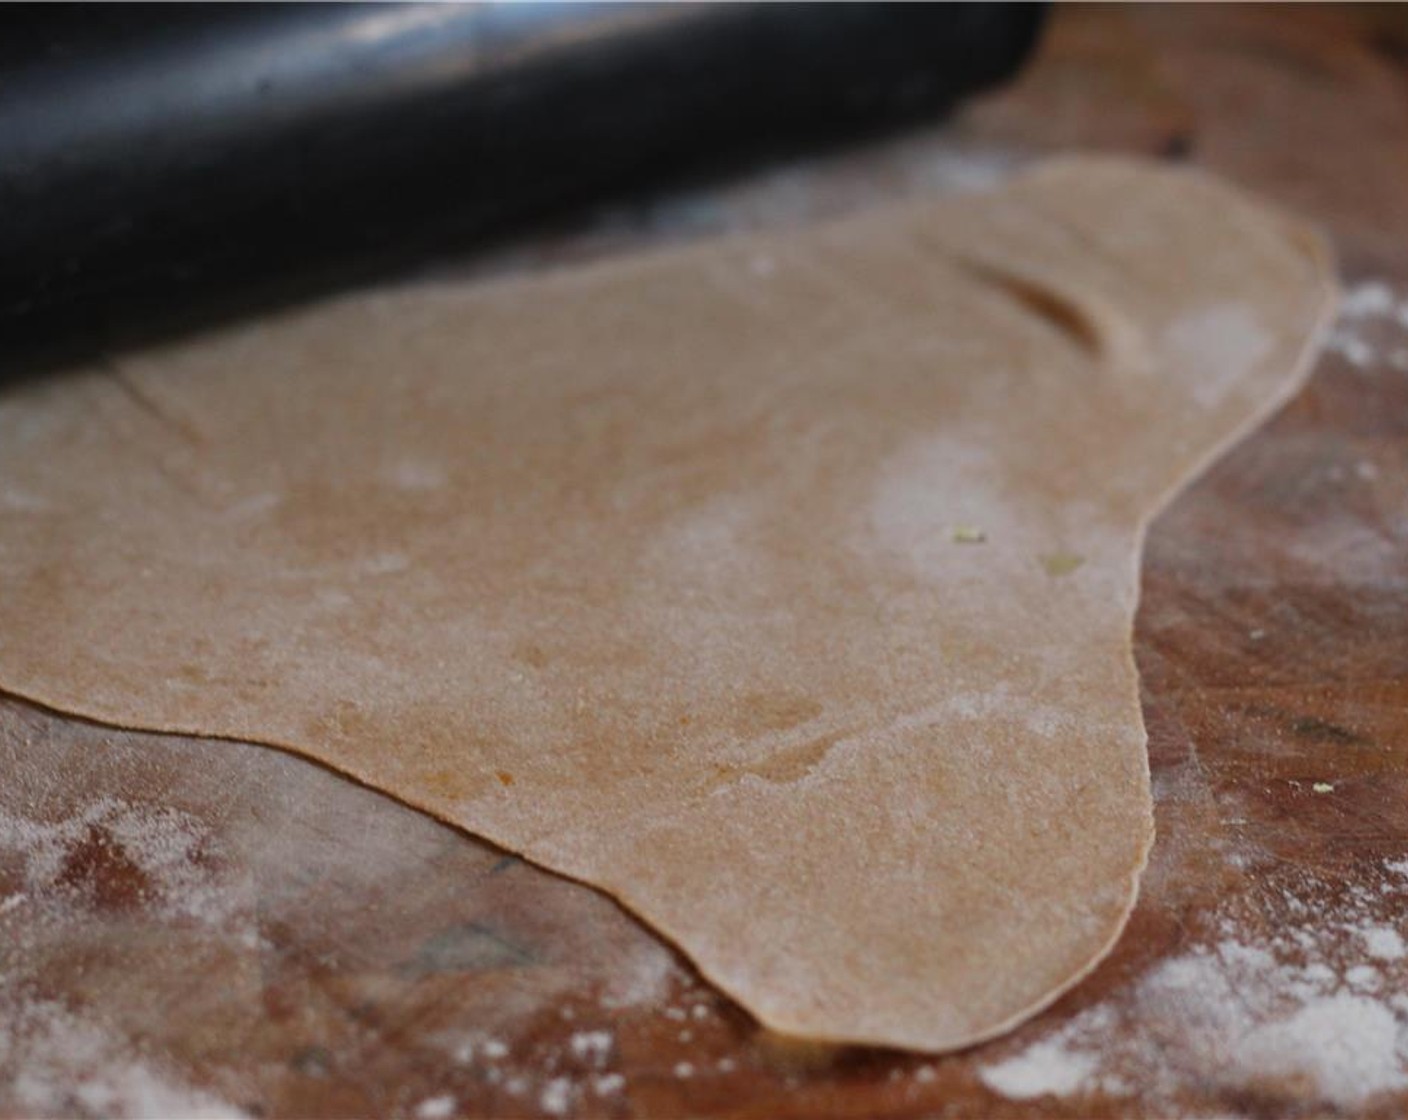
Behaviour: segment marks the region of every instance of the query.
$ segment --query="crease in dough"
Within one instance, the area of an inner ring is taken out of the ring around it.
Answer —
[[[782,237],[729,240],[525,281],[364,295],[319,305],[0,394],[0,686],[49,706],[117,725],[273,744],[301,753],[618,898],[770,1028],[809,1038],[943,1051],[995,1036],[1042,1008],[1095,967],[1123,929],[1152,838],[1152,805],[1131,638],[1144,527],[1169,497],[1298,387],[1333,303],[1332,266],[1312,230],[1199,173],[1110,160],[1059,160],[987,195],[938,200]]]

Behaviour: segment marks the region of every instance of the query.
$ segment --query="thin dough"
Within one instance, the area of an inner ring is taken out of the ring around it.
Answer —
[[[1131,638],[1143,528],[1172,492],[1295,389],[1334,297],[1323,247],[1305,227],[1201,175],[1108,160],[1056,162],[994,193],[877,214],[790,236],[734,240],[520,282],[361,295],[36,384],[0,396],[0,685],[50,706],[115,724],[284,745],[619,898],[767,1025],[798,1036],[945,1051],[997,1034],[1047,1004],[1095,965],[1123,928],[1152,837],[1151,798]]]

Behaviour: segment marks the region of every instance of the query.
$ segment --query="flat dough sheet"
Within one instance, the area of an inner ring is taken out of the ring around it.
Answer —
[[[1055,162],[992,194],[927,202],[788,236],[744,238],[523,281],[360,295],[3,392],[0,412],[0,686],[53,707],[117,725],[276,744],[309,756],[618,898],[766,1025],[798,1036],[942,1051],[998,1034],[1053,1000],[1107,953],[1129,914],[1152,836],[1151,797],[1131,637],[1143,528],[1174,490],[1296,388],[1333,302],[1332,268],[1306,227],[1200,174],[1100,159]]]

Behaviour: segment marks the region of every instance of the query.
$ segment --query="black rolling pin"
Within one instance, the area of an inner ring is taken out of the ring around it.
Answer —
[[[678,170],[826,141],[933,113],[1010,75],[1029,51],[1040,25],[1040,5],[1025,4],[410,4],[10,5],[0,7],[0,364],[22,361],[16,354],[94,351],[353,280],[475,238],[499,236],[527,218]]]

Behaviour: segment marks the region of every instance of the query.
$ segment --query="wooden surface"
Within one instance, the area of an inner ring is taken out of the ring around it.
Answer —
[[[916,193],[980,187],[1029,157],[1073,147],[1131,151],[1196,161],[1304,210],[1335,235],[1351,299],[1308,389],[1176,502],[1150,534],[1136,637],[1157,804],[1158,837],[1137,913],[1112,957],[1058,1005],[1004,1039],[940,1060],[877,1051],[810,1048],[768,1037],[614,904],[315,766],[269,749],[115,732],[0,699],[0,1115],[331,1116],[934,1116],[1401,1115],[1408,1110],[1408,381],[1408,31],[1392,11],[1063,8],[1038,58],[1016,87],[975,104],[942,128],[721,185],[617,207],[555,237],[475,263],[475,272],[527,269],[720,230],[791,224]]]

